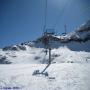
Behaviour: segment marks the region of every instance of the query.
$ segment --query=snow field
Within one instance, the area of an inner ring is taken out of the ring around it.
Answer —
[[[39,70],[43,70],[43,68],[47,65],[43,64],[28,64],[24,65],[26,64],[9,65],[0,65],[0,87],[13,87],[11,88],[16,87],[20,88],[18,89],[21,90],[90,90],[90,71],[89,67],[90,69],[90,64],[86,63],[87,64],[67,63],[62,63],[60,64],[52,64],[47,70],[48,74],[49,72],[49,77],[47,77],[40,75],[34,76],[32,75],[33,71],[39,69]],[[55,79],[50,79],[50,77],[55,77]]]

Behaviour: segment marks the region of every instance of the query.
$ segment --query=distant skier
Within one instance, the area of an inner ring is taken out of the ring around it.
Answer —
[[[47,56],[48,51],[47,48],[45,51],[45,52]]]

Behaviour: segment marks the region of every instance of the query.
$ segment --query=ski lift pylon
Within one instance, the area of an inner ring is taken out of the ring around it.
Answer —
[[[46,0],[46,4],[45,13],[45,21],[44,30],[46,31],[43,32],[44,34],[42,42],[44,45],[47,51],[48,48],[49,52],[48,55],[49,53],[49,58],[47,66],[40,72],[39,70],[35,70],[32,75],[42,75],[49,76],[48,72],[45,72],[47,68],[51,65],[51,60],[52,62],[51,57],[51,48],[49,42],[50,44],[50,36],[54,34],[55,34],[55,30],[52,28],[50,28],[46,29],[46,17],[47,13],[46,15],[47,11],[47,0]],[[46,53],[47,53],[47,52],[46,51]]]

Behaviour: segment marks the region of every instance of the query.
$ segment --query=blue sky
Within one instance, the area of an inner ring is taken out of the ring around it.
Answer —
[[[0,47],[2,47],[10,45],[17,44],[22,42],[35,40],[36,38],[41,36],[42,34],[44,23],[44,15],[45,11],[44,10],[45,4],[45,0],[0,0]],[[47,28],[55,28],[56,33],[60,34],[64,32],[64,26],[66,23],[67,27],[67,31],[69,32],[75,30],[75,28],[82,24],[83,23],[90,19],[90,0],[48,0],[47,7],[47,21],[46,19],[47,24]]]

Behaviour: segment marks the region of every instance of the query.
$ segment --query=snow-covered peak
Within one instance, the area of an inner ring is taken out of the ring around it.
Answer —
[[[85,23],[84,23],[77,28],[76,31],[80,32],[84,31],[88,31],[89,30],[90,32],[90,20],[89,20]]]
[[[64,40],[65,42],[64,38],[65,39],[69,41],[75,41],[80,42],[78,41],[83,42],[84,42],[88,40],[90,40],[90,19],[89,21],[81,25],[74,31],[69,33],[64,36],[63,35],[59,36],[59,38]],[[57,35],[57,37],[58,37],[58,36]]]
[[[65,35],[52,35],[48,36],[48,35],[46,36],[50,38],[51,42],[54,42],[52,43],[53,47],[54,48],[58,48],[56,47],[60,48],[59,47],[63,45],[61,44],[68,44],[72,42],[79,43],[81,44],[81,42],[84,43],[90,40],[90,19],[89,21],[79,26],[76,30]],[[28,49],[28,47],[40,47],[38,48],[42,47],[41,48],[43,47],[44,49],[44,46],[42,42],[43,42],[44,38],[44,36],[42,36],[35,41],[30,41],[22,43],[18,45],[14,45],[6,47],[3,48],[4,52],[6,50],[11,50],[15,51],[24,50]]]

